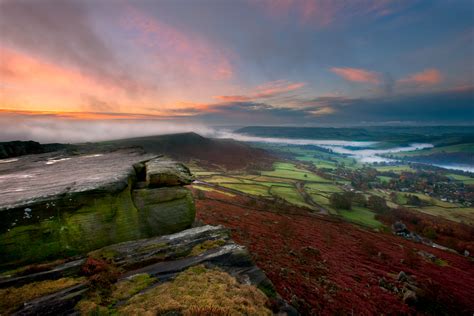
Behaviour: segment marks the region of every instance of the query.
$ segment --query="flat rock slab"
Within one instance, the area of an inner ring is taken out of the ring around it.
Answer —
[[[195,180],[189,169],[184,164],[180,163],[174,161],[161,158],[149,160],[145,165],[146,171],[146,182],[149,187],[155,187],[176,186],[190,184]]]
[[[71,193],[76,193],[97,190],[117,192],[123,190],[128,184],[128,178],[134,173],[133,164],[150,159],[155,155],[146,155],[134,148],[105,153],[62,156],[55,153],[24,156],[16,158],[0,160],[0,211],[7,209],[25,206],[37,202],[46,201],[60,195]]]

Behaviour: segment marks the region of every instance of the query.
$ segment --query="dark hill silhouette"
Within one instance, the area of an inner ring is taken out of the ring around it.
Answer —
[[[262,167],[266,165],[271,165],[273,158],[269,153],[261,149],[252,147],[244,143],[229,139],[223,139],[207,138],[195,133],[185,133],[142,137],[118,140],[107,142],[105,144],[124,146],[135,146],[142,147],[146,152],[158,154],[164,154],[181,161],[198,160],[202,163],[223,166],[229,169],[239,169],[258,165]]]
[[[0,159],[10,158],[25,155],[34,154],[38,154],[56,151],[66,149],[71,147],[70,145],[54,143],[52,144],[41,144],[37,142],[29,140],[31,141],[22,141],[0,142]]]

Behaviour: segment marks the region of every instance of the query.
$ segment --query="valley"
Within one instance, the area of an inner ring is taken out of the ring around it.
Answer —
[[[185,187],[190,188],[195,201],[196,225],[220,225],[229,230],[231,240],[247,248],[249,258],[261,269],[283,300],[279,304],[289,304],[303,315],[330,315],[339,313],[372,314],[388,313],[421,314],[462,314],[472,309],[474,276],[472,272],[474,247],[474,177],[472,173],[446,169],[404,160],[369,163],[326,147],[312,144],[269,142],[243,142],[230,139],[207,138],[193,133],[184,133],[95,143],[75,144],[56,152],[43,154],[50,169],[66,170],[77,161],[104,161],[127,152],[162,159],[176,159],[190,168],[194,181],[185,180]],[[7,160],[0,165],[0,183],[13,168],[38,164],[34,155]],[[86,303],[101,309],[105,308],[104,303],[83,301],[76,308],[90,309]],[[142,197],[134,192],[134,204],[140,207]],[[339,146],[358,146],[353,150],[365,150],[356,143],[348,142]],[[23,230],[21,226],[14,229],[8,226],[8,234]],[[143,181],[140,169],[134,166],[139,181]],[[32,179],[38,182],[40,173],[35,171]],[[146,298],[150,308],[158,303]],[[166,267],[168,261],[153,258]],[[212,252],[204,243],[202,251]],[[22,196],[12,190],[12,198]],[[133,310],[140,308],[129,300]],[[470,146],[457,146],[465,151]],[[140,188],[144,185],[139,182],[134,187]],[[19,186],[26,180],[18,179]],[[87,174],[77,171],[87,179]],[[97,162],[95,168],[103,168]]]

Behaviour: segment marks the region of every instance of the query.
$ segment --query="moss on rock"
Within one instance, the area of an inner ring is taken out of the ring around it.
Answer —
[[[15,287],[0,289],[0,315],[6,315],[10,314],[20,307],[21,307],[23,303],[61,290],[78,284],[85,281],[83,278],[63,278],[56,280],[50,280],[31,283],[17,288]]]
[[[82,196],[71,200],[71,205],[64,207],[58,203],[54,210],[48,208],[48,214],[54,214],[42,220],[32,220],[28,223],[15,226],[0,235],[0,270],[10,269],[16,265],[42,261],[81,254],[115,243],[177,232],[189,227],[194,222],[195,214],[195,207],[191,192],[185,188],[180,187],[134,190],[135,203],[132,197],[131,182],[126,189],[116,193],[104,192]],[[41,211],[33,208],[32,213]]]
[[[179,187],[173,187],[169,188],[141,189],[133,191],[133,198],[136,206],[140,213],[142,231],[146,233],[149,237],[160,234],[171,234],[185,229],[190,227],[194,221],[195,217],[195,206],[192,194],[188,189]]]

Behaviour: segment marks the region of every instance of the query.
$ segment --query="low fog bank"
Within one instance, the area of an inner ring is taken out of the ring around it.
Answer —
[[[372,146],[378,143],[374,141],[361,141],[339,140],[328,140],[306,139],[287,138],[279,137],[264,137],[254,136],[243,134],[235,133],[230,130],[219,130],[215,133],[214,137],[221,138],[230,138],[238,141],[249,142],[276,143],[275,144],[301,145],[328,146],[340,146],[363,147]]]
[[[146,120],[78,120],[51,118],[30,118],[13,119],[10,117],[0,117],[0,142],[19,140],[33,140],[42,143],[75,143],[101,141],[146,136],[190,132],[195,132],[204,136],[214,136],[215,130],[202,124],[195,124],[180,122],[168,121]]]

